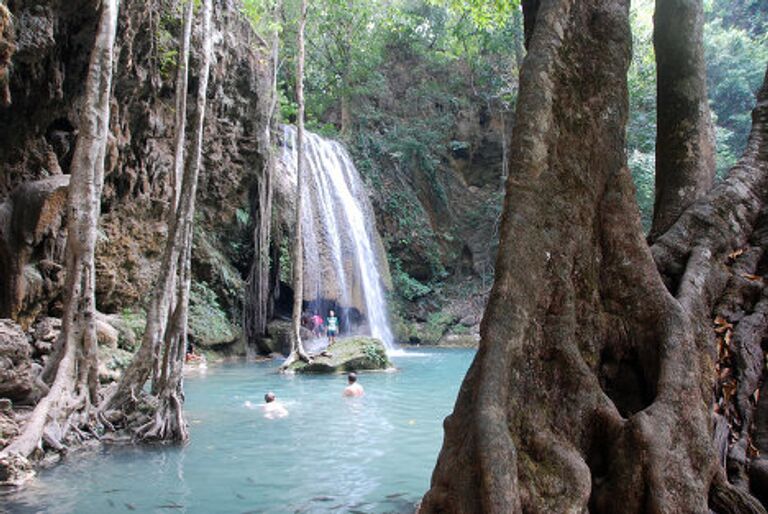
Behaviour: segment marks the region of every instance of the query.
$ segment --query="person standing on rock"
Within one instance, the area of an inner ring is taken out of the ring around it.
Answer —
[[[336,337],[338,334],[339,322],[333,310],[329,310],[329,315],[326,319],[327,325],[327,333],[329,340],[329,346],[335,343]]]
[[[343,396],[350,397],[360,397],[364,395],[364,390],[362,386],[357,382],[357,374],[354,372],[350,372],[348,376],[348,385],[343,392]]]

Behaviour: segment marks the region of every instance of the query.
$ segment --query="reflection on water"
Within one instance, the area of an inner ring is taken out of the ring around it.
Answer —
[[[192,443],[183,448],[147,447],[116,447],[75,455],[63,464],[43,472],[21,491],[0,492],[0,512],[103,513],[115,512],[264,513],[385,513],[412,512],[415,503],[428,488],[431,471],[442,441],[442,419],[451,411],[457,391],[474,352],[461,349],[419,350],[420,357],[393,356],[398,373],[362,373],[360,380],[367,393],[363,398],[343,398],[341,393],[346,383],[344,376],[293,376],[276,374],[277,363],[212,365],[206,374],[189,377],[185,382]],[[269,389],[274,391],[290,413],[284,419],[266,420],[258,407]]]

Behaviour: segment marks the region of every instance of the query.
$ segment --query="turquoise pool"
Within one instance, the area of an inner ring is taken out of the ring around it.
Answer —
[[[346,399],[340,395],[345,383],[344,376],[289,376],[276,374],[277,363],[235,363],[212,366],[204,373],[186,378],[187,410],[192,439],[186,448],[115,447],[78,455],[42,473],[22,490],[0,492],[0,511],[62,513],[159,512],[218,513],[408,513],[426,490],[442,439],[442,420],[451,410],[461,382],[475,351],[458,349],[418,349],[393,358],[397,373],[361,373],[360,382],[366,389],[365,398]],[[286,419],[265,420],[258,406],[267,390],[274,391],[290,412]]]

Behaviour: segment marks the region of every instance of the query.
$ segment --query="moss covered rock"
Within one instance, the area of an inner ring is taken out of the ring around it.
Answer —
[[[239,329],[232,324],[218,302],[216,295],[204,282],[193,282],[190,296],[189,319],[189,335],[195,344],[207,348],[231,343],[239,339]]]
[[[319,355],[315,357],[311,363],[300,361],[294,362],[288,369],[299,373],[334,373],[365,370],[383,370],[393,367],[387,356],[385,345],[380,340],[369,337],[351,337],[338,340],[326,350],[330,356]]]

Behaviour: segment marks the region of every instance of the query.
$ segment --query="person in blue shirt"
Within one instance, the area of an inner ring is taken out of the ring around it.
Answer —
[[[330,310],[329,315],[326,319],[327,333],[329,340],[329,346],[334,343],[338,334],[339,326],[339,321],[335,314],[334,310]]]

